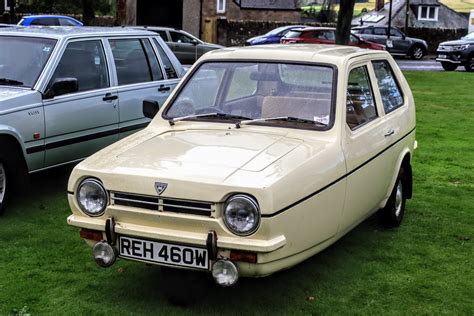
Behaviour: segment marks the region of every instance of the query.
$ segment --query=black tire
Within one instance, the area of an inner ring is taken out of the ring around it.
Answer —
[[[13,193],[27,189],[28,185],[27,167],[16,145],[7,140],[8,141],[0,141],[0,147],[2,150],[0,154],[0,216],[4,214],[7,203],[12,196]]]
[[[10,191],[8,185],[7,187],[8,180],[7,182],[8,178],[7,170],[9,170],[7,166],[6,160],[4,158],[2,154],[0,154],[0,216],[3,215],[6,206]]]
[[[467,60],[464,66],[466,71],[469,72],[473,72],[474,70],[474,56],[470,56]]]
[[[400,226],[405,212],[406,198],[406,192],[408,185],[405,173],[403,168],[401,167],[396,181],[394,187],[385,207],[380,210],[380,220],[382,224],[386,227],[391,228]]]
[[[421,60],[426,54],[426,49],[419,45],[414,45],[410,50],[410,58],[414,60]]]
[[[201,272],[174,268],[162,267],[161,269],[162,277],[161,288],[164,295],[169,302],[175,305],[184,306],[190,306],[195,304],[203,299],[208,291],[209,288],[212,284],[212,278],[209,274]]]
[[[458,65],[453,63],[447,62],[441,62],[441,64],[444,70],[447,71],[453,71],[457,69]]]

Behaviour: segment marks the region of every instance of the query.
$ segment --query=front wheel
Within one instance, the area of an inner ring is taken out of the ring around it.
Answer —
[[[398,175],[395,185],[386,205],[380,212],[380,216],[381,222],[384,226],[389,227],[397,227],[401,224],[404,214],[405,210],[406,198],[406,186],[407,186],[405,173],[402,167]]]
[[[469,72],[473,72],[474,70],[474,56],[470,56],[467,60],[464,66],[466,71]]]
[[[7,190],[7,171],[5,163],[0,159],[0,215],[2,215],[5,209],[6,205],[7,198],[8,196],[9,190]]]
[[[441,64],[444,70],[447,71],[453,71],[457,69],[458,65],[453,63],[447,62],[441,62]]]
[[[414,46],[411,50],[410,57],[415,60],[421,60],[425,55],[425,51],[423,47],[419,46]]]

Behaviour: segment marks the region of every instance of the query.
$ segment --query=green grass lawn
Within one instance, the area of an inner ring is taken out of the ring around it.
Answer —
[[[0,223],[0,315],[17,314],[45,315],[100,314],[224,314],[264,314],[273,315],[308,314],[369,314],[418,315],[433,314],[474,315],[474,105],[473,74],[462,72],[407,72],[406,76],[412,87],[416,102],[418,115],[417,138],[419,145],[413,164],[415,181],[413,199],[408,202],[404,223],[398,229],[386,230],[379,227],[375,217],[370,218],[328,249],[292,269],[262,279],[241,279],[235,287],[225,289],[213,286],[205,289],[207,296],[194,306],[185,308],[171,305],[166,300],[160,287],[164,276],[159,268],[121,260],[109,269],[97,268],[91,257],[91,250],[79,237],[78,230],[67,225],[66,218],[69,214],[65,190],[69,168],[63,168],[33,176],[32,192],[13,201]]]

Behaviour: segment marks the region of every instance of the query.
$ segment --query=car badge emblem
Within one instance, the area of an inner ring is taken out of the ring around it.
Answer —
[[[158,195],[162,194],[166,189],[167,187],[167,183],[155,182],[155,188]]]

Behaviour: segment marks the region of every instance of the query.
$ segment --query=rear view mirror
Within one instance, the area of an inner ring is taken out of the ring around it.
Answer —
[[[56,96],[72,93],[77,92],[79,89],[79,84],[77,78],[56,78],[47,90],[44,96],[47,99],[52,98]]]
[[[159,104],[157,101],[151,100],[144,100],[143,103],[143,115],[148,118],[153,119],[159,110]]]

